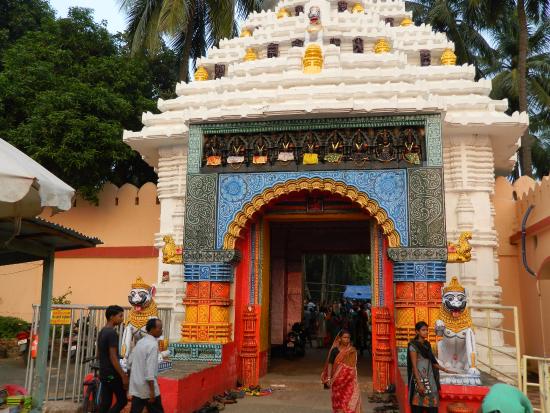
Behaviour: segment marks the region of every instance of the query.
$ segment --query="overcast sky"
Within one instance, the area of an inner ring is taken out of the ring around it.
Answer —
[[[118,4],[117,0],[49,0],[50,5],[51,5],[60,17],[66,17],[69,7],[84,7],[94,9],[94,16],[96,21],[107,20],[107,27],[110,32],[115,33],[124,30],[125,26],[124,22],[125,18],[124,13],[120,11],[120,7]]]

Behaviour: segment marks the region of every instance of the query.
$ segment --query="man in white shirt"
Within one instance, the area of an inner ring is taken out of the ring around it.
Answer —
[[[129,389],[129,393],[132,397],[131,408],[131,413],[141,413],[146,406],[149,413],[164,413],[161,401],[160,392],[157,379],[158,373],[158,369],[159,351],[157,338],[162,335],[162,323],[160,319],[151,319],[147,321],[146,327],[147,335],[138,341],[129,358],[128,363],[130,371]]]

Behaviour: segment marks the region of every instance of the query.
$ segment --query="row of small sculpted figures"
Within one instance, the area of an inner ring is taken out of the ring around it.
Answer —
[[[352,150],[348,147],[333,151],[329,148],[308,148],[304,151],[300,148],[291,148],[287,150],[275,148],[260,151],[256,150],[230,150],[206,154],[203,160],[203,166],[214,167],[220,166],[257,165],[275,164],[277,162],[284,164],[292,162],[305,165],[315,165],[321,163],[359,162],[376,161],[381,162],[404,161],[410,165],[421,165],[422,157],[420,147],[417,146],[411,150],[405,147],[386,146],[381,144],[375,147],[369,147],[359,150]]]

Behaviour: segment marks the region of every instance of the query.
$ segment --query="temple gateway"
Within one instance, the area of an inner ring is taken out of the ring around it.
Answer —
[[[416,321],[428,321],[432,335],[441,305],[443,285],[455,275],[468,293],[470,306],[500,303],[492,194],[496,175],[509,173],[519,138],[529,123],[526,113],[506,115],[507,102],[489,99],[491,80],[475,80],[474,66],[457,66],[453,43],[427,25],[414,26],[402,0],[337,1],[333,0],[282,0],[274,10],[250,15],[243,25],[240,37],[222,41],[199,61],[193,82],[177,85],[177,98],[158,102],[160,114],[144,113],[142,131],[124,133],[124,140],[159,172],[158,195],[161,204],[160,229],[155,244],[161,249],[167,240],[183,249],[183,266],[159,260],[157,304],[173,307],[172,344],[177,359],[218,362],[225,377],[254,385],[266,373],[271,346],[281,344],[291,324],[300,320],[303,297],[301,255],[308,250],[370,253],[372,265],[373,344],[374,389],[382,391],[401,380],[399,368]],[[505,347],[501,334],[496,331],[491,341]],[[467,252],[468,231],[471,235],[472,257],[460,255]],[[448,242],[456,242],[466,232],[449,255]],[[477,343],[486,343],[489,337],[478,334]],[[483,361],[484,351],[480,346],[477,357]],[[473,319],[480,315],[472,308]]]

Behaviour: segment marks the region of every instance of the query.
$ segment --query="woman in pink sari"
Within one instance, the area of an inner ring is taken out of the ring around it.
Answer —
[[[333,413],[361,413],[361,400],[357,374],[357,352],[351,343],[351,336],[348,331],[342,330],[337,336],[330,350],[321,378],[322,382],[325,386],[331,388],[331,394]]]

